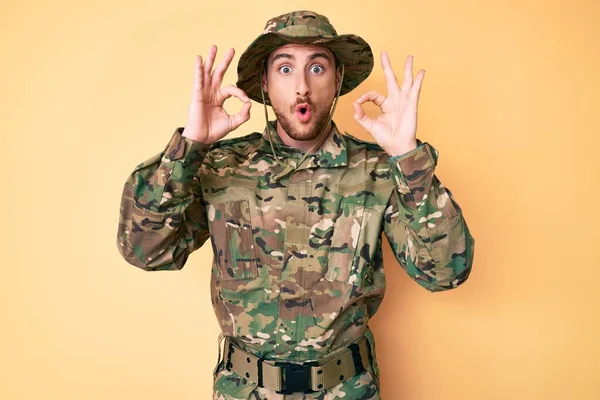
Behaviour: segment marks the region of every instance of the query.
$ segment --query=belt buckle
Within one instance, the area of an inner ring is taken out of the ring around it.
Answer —
[[[275,362],[275,366],[281,367],[281,390],[276,392],[279,394],[290,394],[299,392],[308,393],[313,391],[310,385],[311,383],[311,367],[318,365],[317,361],[304,362],[303,364],[296,364],[288,362],[279,361]]]

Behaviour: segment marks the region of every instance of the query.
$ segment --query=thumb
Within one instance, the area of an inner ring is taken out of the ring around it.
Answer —
[[[249,120],[250,116],[250,109],[252,104],[249,99],[248,102],[244,104],[238,113],[232,116],[229,116],[231,129],[234,130],[244,123]]]
[[[353,105],[354,109],[354,113],[353,117],[367,132],[371,134],[371,128],[373,124],[373,120],[366,115],[362,107],[358,102],[354,102]]]

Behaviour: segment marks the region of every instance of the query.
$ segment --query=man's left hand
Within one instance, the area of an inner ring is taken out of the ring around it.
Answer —
[[[379,145],[390,155],[399,155],[409,152],[417,147],[416,137],[417,121],[417,107],[422,82],[426,70],[420,69],[414,81],[412,71],[413,59],[411,55],[407,56],[405,63],[404,80],[401,88],[400,88],[386,52],[381,52],[381,60],[387,87],[388,94],[387,98],[376,91],[372,91],[364,94],[357,99],[354,104],[354,118],[364,129],[371,134]],[[382,112],[377,118],[373,119],[367,116],[361,105],[369,101],[379,106]]]

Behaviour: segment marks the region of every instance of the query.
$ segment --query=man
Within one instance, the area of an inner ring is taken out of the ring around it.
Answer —
[[[216,399],[379,399],[379,376],[373,335],[367,324],[383,300],[385,284],[382,262],[381,237],[384,232],[401,267],[418,283],[431,292],[454,289],[469,277],[475,245],[460,209],[449,190],[434,175],[438,152],[429,144],[416,139],[417,105],[424,70],[412,78],[412,56],[406,59],[403,84],[399,86],[386,53],[381,58],[388,89],[387,97],[373,91],[362,95],[354,103],[354,118],[375,138],[377,145],[341,133],[331,118],[339,96],[349,93],[369,75],[374,65],[370,46],[357,35],[338,35],[326,17],[310,11],[298,11],[273,18],[239,59],[237,87],[220,85],[233,57],[232,48],[213,72],[216,49],[213,45],[205,61],[197,57],[194,83],[186,128],[177,128],[164,151],[139,165],[127,180],[123,193],[117,243],[122,256],[130,263],[148,271],[182,269],[189,255],[209,238],[214,252],[211,280],[212,303],[225,340],[223,358],[215,368],[213,392]],[[232,139],[221,139],[250,118],[251,99],[263,104],[267,122],[266,131]],[[245,103],[238,114],[231,116],[224,111],[223,102],[232,95]],[[361,105],[370,101],[378,105],[383,113],[374,120],[366,116]],[[266,105],[273,107],[277,121],[268,121]]]

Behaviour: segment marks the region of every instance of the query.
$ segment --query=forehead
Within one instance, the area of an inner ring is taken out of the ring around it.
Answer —
[[[294,44],[287,44],[279,47],[270,53],[268,59],[269,62],[276,56],[279,54],[289,54],[293,56],[297,59],[303,59],[315,53],[324,53],[328,55],[333,62],[334,57],[333,53],[328,49],[324,47],[314,45]]]

